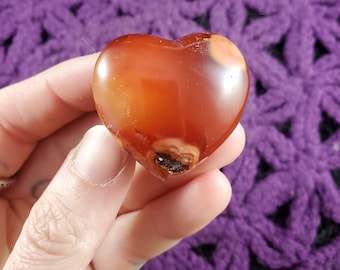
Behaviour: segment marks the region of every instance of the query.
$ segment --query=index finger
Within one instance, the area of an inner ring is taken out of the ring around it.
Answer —
[[[0,177],[10,177],[18,170],[34,148],[37,142],[83,114],[95,109],[92,94],[92,77],[93,69],[98,53],[86,56],[80,57],[66,61],[51,68],[29,79],[7,87],[0,91]]]

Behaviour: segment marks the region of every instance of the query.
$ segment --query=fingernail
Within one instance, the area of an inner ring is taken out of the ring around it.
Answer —
[[[122,171],[128,154],[124,151],[116,140],[104,126],[95,126],[87,132],[76,150],[72,168],[74,172],[82,179],[95,185],[105,186],[113,182]]]

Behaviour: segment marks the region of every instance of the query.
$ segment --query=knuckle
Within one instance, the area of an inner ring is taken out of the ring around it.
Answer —
[[[57,199],[52,201],[44,200],[40,201],[35,205],[31,214],[25,225],[24,234],[23,235],[25,243],[21,251],[23,257],[27,256],[29,260],[52,260],[56,257],[65,258],[80,252],[81,247],[86,240],[83,236],[87,235],[86,230],[85,222],[82,221],[82,218],[75,217],[74,215],[64,203]]]

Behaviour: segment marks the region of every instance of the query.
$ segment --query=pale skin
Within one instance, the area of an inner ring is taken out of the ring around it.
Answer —
[[[240,124],[218,150],[188,173],[163,182],[151,175],[123,150],[117,141],[100,122],[95,110],[91,88],[92,72],[98,53],[64,62],[22,82],[6,87],[0,91],[0,181],[5,184],[14,181],[12,187],[0,189],[0,266],[4,269],[138,269],[147,261],[174,246],[184,238],[200,230],[226,208],[231,198],[231,187],[225,176],[218,169],[229,164],[238,157],[244,147],[245,137],[244,130]]]

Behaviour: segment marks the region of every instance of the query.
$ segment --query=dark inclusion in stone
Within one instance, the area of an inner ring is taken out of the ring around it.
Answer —
[[[214,253],[216,250],[216,245],[212,243],[206,243],[208,244],[204,244],[194,247],[192,247],[191,250],[197,255],[204,258],[210,265],[215,266],[215,262],[213,257]]]
[[[321,141],[323,142],[330,138],[333,134],[337,132],[340,127],[340,124],[333,118],[324,111],[323,111],[321,115],[321,119],[322,118],[319,124],[319,132]]]
[[[155,159],[155,163],[162,168],[167,170],[170,174],[180,174],[185,172],[189,169],[188,165],[182,164],[179,160],[175,159],[172,158],[170,154],[166,153],[156,153]]]
[[[317,230],[317,234],[312,245],[313,248],[316,249],[324,246],[329,244],[336,238],[340,235],[340,224],[332,220],[321,215],[321,222]]]

